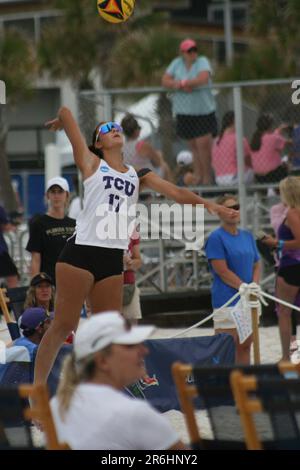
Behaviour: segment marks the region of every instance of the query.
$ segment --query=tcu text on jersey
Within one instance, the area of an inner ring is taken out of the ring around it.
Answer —
[[[129,197],[133,195],[136,186],[131,182],[123,179],[119,177],[109,176],[110,175],[107,175],[103,176],[103,181],[105,184],[104,189],[109,189],[113,188],[113,187],[119,191],[123,191],[124,189],[125,194]]]

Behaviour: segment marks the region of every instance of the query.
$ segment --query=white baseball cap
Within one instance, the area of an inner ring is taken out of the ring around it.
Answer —
[[[76,333],[74,343],[74,351],[76,360],[78,361],[86,357],[103,349],[111,344],[132,345],[141,343],[147,339],[154,330],[154,326],[138,326],[128,327],[124,319],[118,311],[108,311],[101,313],[93,314],[90,318],[84,321],[79,327]]]
[[[51,178],[47,183],[46,189],[46,193],[51,187],[56,185],[62,188],[64,191],[69,192],[70,192],[70,190],[68,182],[65,178],[59,176]]]
[[[193,160],[193,156],[191,152],[187,150],[183,150],[179,152],[176,159],[177,160],[177,164],[181,166],[187,166],[192,164]]]

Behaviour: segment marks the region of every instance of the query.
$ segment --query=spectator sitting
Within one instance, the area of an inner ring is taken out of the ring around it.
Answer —
[[[35,359],[34,358],[34,354],[42,338],[50,324],[51,318],[47,311],[43,308],[39,307],[35,307],[31,308],[27,308],[23,313],[21,317],[20,326],[23,335],[12,342],[9,346],[23,346],[27,348],[29,352],[31,360]]]
[[[122,390],[145,375],[144,359],[148,349],[141,343],[148,338],[153,330],[153,326],[138,326],[128,327],[123,317],[117,312],[104,312],[100,314],[95,314],[79,326],[75,339],[73,352],[65,361],[57,394],[50,402],[59,440],[68,443],[73,450],[156,450],[183,450],[184,446],[166,418],[156,411],[145,401],[128,397]]]
[[[140,132],[141,128],[134,116],[128,113],[124,117],[121,122],[125,137],[125,142],[123,147],[124,163],[127,164],[132,165],[135,169],[137,171],[143,168],[149,168],[163,178],[170,181],[172,180],[171,172],[160,151],[154,149],[150,143],[144,140],[139,140]]]
[[[54,301],[55,289],[53,281],[49,275],[43,272],[41,272],[32,278],[28,292],[27,290],[24,306],[25,309],[31,307],[42,307],[49,312],[54,310]]]
[[[235,119],[233,110],[224,114],[222,122],[222,126],[220,134],[214,141],[212,152],[212,165],[215,175],[216,183],[221,186],[224,185],[229,185],[236,184],[238,180],[237,155],[236,142]],[[253,172],[251,168],[251,152],[249,144],[245,136],[243,139],[243,147],[245,163],[244,179],[245,183],[249,183],[253,181]]]
[[[175,172],[176,178],[176,184],[182,187],[191,186],[195,186],[197,183],[196,178],[193,171],[193,156],[191,152],[187,150],[183,150],[178,153],[176,160],[177,162],[177,167]]]
[[[287,170],[286,165],[282,163],[281,154],[282,151],[288,142],[286,138],[281,135],[282,131],[288,127],[285,125],[281,125],[274,131],[274,120],[271,114],[262,114],[258,119],[256,125],[256,130],[253,135],[251,142],[251,159],[253,170],[255,174],[255,178],[258,183],[267,183],[278,182],[287,176]]]
[[[33,277],[31,281],[30,286],[27,292],[25,301],[24,306],[25,309],[32,307],[41,307],[51,314],[53,319],[54,313],[54,308],[55,288],[53,280],[47,274],[42,272]],[[65,343],[73,343],[74,332],[72,332],[66,339]],[[20,317],[18,324],[20,322],[22,317]]]

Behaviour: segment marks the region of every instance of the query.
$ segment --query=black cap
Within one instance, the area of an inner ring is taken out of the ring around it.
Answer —
[[[54,283],[52,279],[47,273],[42,272],[33,277],[30,283],[30,286],[36,286],[42,282],[47,282],[52,285],[54,285]]]

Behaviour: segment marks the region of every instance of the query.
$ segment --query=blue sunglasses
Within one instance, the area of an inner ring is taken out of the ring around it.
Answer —
[[[122,133],[123,131],[123,129],[118,123],[114,122],[108,122],[99,126],[97,134],[96,141],[98,141],[98,138],[100,134],[106,134],[112,131],[112,129],[116,129],[117,131]]]

